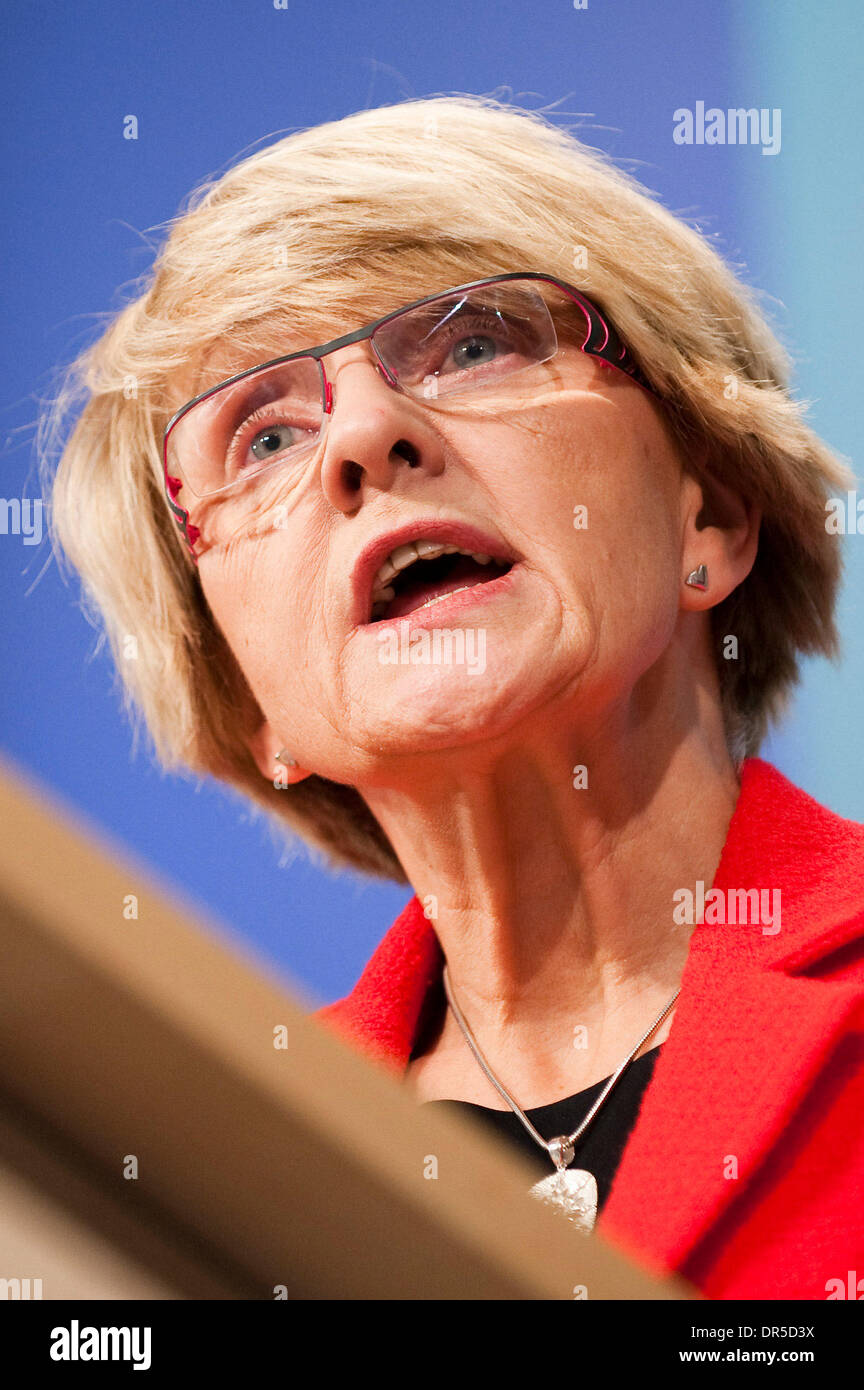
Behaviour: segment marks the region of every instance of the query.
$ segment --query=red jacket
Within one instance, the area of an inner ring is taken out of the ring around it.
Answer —
[[[712,1299],[791,1299],[864,1298],[864,827],[837,816],[792,784],[771,765],[754,757],[743,764],[740,793],[713,885],[715,889],[781,889],[780,932],[758,925],[698,925],[694,930],[671,1033],[664,1043],[597,1230],[656,1272],[676,1269]],[[427,994],[439,977],[444,959],[435,933],[415,896],[384,937],[350,995],[316,1014],[361,1050],[405,1072]]]

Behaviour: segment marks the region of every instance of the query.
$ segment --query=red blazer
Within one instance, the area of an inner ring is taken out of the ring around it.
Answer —
[[[864,826],[833,814],[759,758],[744,762],[740,791],[713,886],[718,889],[781,889],[781,927],[774,935],[757,925],[709,925],[701,921],[693,933],[671,1032],[661,1051],[597,1230],[657,1273],[676,1269],[712,1299],[864,1298]],[[382,940],[350,995],[315,1014],[359,1049],[405,1072],[427,996],[439,979],[444,956],[415,895]]]

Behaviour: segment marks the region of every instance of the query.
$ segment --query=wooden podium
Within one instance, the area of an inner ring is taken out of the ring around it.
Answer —
[[[596,1237],[586,1238],[527,1195],[534,1171],[464,1119],[425,1112],[405,1085],[331,1036],[212,923],[203,925],[137,866],[5,763],[0,765],[0,1283],[7,1296],[55,1299],[674,1299],[698,1296],[681,1282],[657,1283]]]

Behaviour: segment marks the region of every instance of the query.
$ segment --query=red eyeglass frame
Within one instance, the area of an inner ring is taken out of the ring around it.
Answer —
[[[194,562],[199,563],[194,548],[201,531],[189,519],[189,512],[175,500],[183,485],[182,480],[172,476],[168,468],[168,447],[170,434],[179,421],[196,405],[225,388],[257,372],[301,358],[312,358],[319,362],[324,386],[323,412],[329,415],[332,409],[332,387],[326,376],[321,358],[338,349],[371,338],[380,327],[407,312],[448,295],[515,280],[544,282],[555,286],[568,296],[585,314],[587,333],[581,351],[624,373],[652,395],[658,394],[639,367],[607,316],[575,287],[553,275],[540,272],[525,271],[505,273],[470,282],[428,295],[387,314],[360,328],[320,346],[297,351],[262,363],[234,375],[195,397],[178,410],[168,422],[163,435],[163,461],[164,483],[169,506]],[[378,356],[377,369],[393,389],[400,389],[398,379],[392,376],[382,359]]]

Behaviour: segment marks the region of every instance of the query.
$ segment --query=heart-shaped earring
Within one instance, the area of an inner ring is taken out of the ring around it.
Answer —
[[[275,755],[276,761],[280,762],[287,767],[297,767],[297,761],[289,754],[287,749],[283,749]]]

